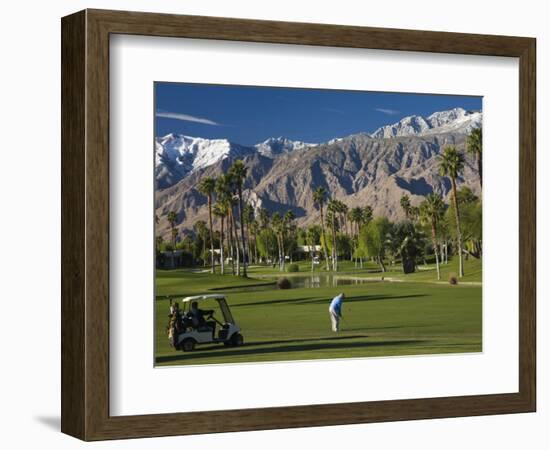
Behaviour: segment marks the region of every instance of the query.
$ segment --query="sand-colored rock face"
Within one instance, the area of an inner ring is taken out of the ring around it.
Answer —
[[[226,171],[234,159],[243,159],[248,169],[248,175],[244,187],[244,198],[257,209],[264,207],[272,212],[294,210],[298,226],[306,226],[319,221],[319,213],[313,201],[313,190],[319,186],[325,187],[329,197],[343,201],[350,207],[371,205],[375,215],[384,215],[393,220],[403,218],[404,214],[399,203],[402,194],[408,194],[413,205],[418,205],[426,194],[436,192],[448,197],[451,185],[449,178],[439,177],[437,157],[446,145],[454,145],[460,150],[464,150],[466,134],[461,130],[438,134],[432,133],[415,136],[406,136],[386,138],[375,138],[367,134],[354,135],[316,146],[302,147],[294,151],[265,155],[258,152],[241,152],[237,155],[229,155],[209,166],[198,169],[175,184],[156,192],[156,214],[161,218],[156,233],[169,239],[169,227],[165,216],[170,210],[178,213],[178,230],[191,230],[195,221],[208,219],[207,200],[195,187],[203,176],[217,176]],[[479,194],[479,184],[473,158],[466,154],[466,165],[463,175],[458,181],[459,186],[466,185]]]

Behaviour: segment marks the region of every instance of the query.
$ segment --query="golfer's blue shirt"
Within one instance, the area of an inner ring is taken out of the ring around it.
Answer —
[[[339,296],[334,297],[331,302],[329,308],[329,310],[334,311],[336,314],[341,315],[341,310],[343,301],[343,297],[341,295],[337,295]]]

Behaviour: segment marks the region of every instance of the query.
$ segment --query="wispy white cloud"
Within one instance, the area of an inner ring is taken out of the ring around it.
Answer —
[[[178,120],[198,123],[215,126],[221,126],[221,124],[209,119],[182,113],[169,112],[161,111],[157,111],[155,116],[159,117],[168,118]]]
[[[395,115],[400,113],[400,111],[392,109],[382,108],[374,108],[374,110],[388,115]]]

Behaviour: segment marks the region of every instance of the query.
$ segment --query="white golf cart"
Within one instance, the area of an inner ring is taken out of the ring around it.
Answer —
[[[215,317],[215,311],[211,310],[205,318],[205,324],[196,327],[190,326],[186,327],[184,331],[179,334],[175,340],[175,347],[186,352],[192,351],[197,344],[214,343],[222,343],[226,346],[230,347],[234,347],[243,345],[244,341],[240,328],[235,322],[232,315],[224,295],[218,294],[212,294],[187,297],[181,300],[182,306],[182,313],[184,316],[191,311],[192,303],[197,302],[199,307],[209,300],[214,300],[217,304],[223,318],[223,322]],[[218,324],[219,330],[216,329]]]

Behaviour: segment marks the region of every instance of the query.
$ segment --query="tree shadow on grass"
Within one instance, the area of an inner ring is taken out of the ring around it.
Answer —
[[[367,327],[369,331],[387,330],[396,329],[405,329],[410,328],[414,329],[419,328],[426,328],[438,326],[440,324],[430,324],[416,325],[412,324],[410,325],[401,325],[391,326],[371,327]],[[348,328],[345,328],[345,331],[363,331],[367,328],[363,327],[352,327]]]
[[[317,296],[313,297],[294,298],[286,299],[280,299],[251,302],[235,304],[230,307],[234,308],[244,306],[270,305],[277,304],[327,304],[327,309],[331,299],[327,298],[320,298]],[[349,297],[346,297],[344,301],[344,306],[349,303],[384,300],[394,300],[418,298],[427,296],[427,294],[394,295],[389,295],[386,294],[382,295],[365,295]]]
[[[288,345],[284,345],[272,348],[263,348],[262,343],[256,344],[252,347],[245,346],[239,349],[225,350],[217,352],[194,353],[163,356],[156,357],[156,363],[183,362],[188,362],[208,358],[226,358],[230,356],[259,355],[263,355],[275,353],[312,351],[319,350],[345,350],[363,348],[388,347],[403,345],[411,345],[428,342],[424,340],[395,340],[391,341],[363,342],[321,342],[309,344]]]
[[[349,297],[346,296],[344,302],[344,306],[350,303],[370,301],[387,300],[396,300],[426,297],[428,294],[420,294],[398,295],[389,295],[385,294],[383,295],[364,295]],[[318,299],[311,301],[297,301],[296,303],[322,304],[326,303],[328,308],[329,301],[323,299]]]
[[[236,308],[244,306],[270,305],[277,304],[293,304],[301,302],[307,302],[311,300],[315,300],[319,297],[303,297],[301,298],[279,299],[261,301],[241,303],[236,303],[231,305],[231,308]]]
[[[314,338],[316,337],[308,338],[275,340],[254,342],[248,342],[247,345],[252,346],[265,345],[290,344],[302,342],[321,341],[334,341],[354,339],[358,339],[362,338],[365,339],[369,337],[368,335],[361,334],[356,334],[354,335],[343,335],[321,338]],[[212,348],[219,348],[219,346],[211,347]]]

